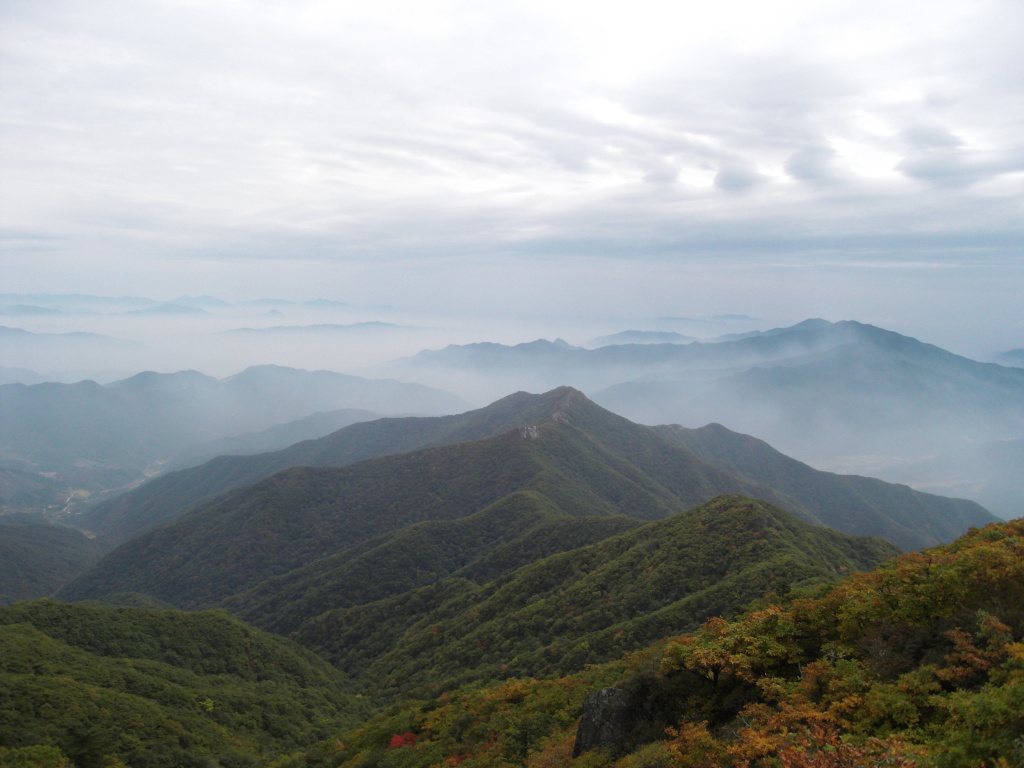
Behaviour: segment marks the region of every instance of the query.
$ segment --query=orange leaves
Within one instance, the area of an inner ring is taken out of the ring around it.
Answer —
[[[815,726],[798,744],[780,749],[778,755],[782,768],[862,768],[869,765],[884,765],[893,768],[915,768],[918,764],[914,761],[911,750],[901,740],[891,738],[883,740],[872,737],[857,745],[844,740],[836,731]]]
[[[936,676],[941,680],[960,686],[968,685],[981,679],[984,674],[997,660],[998,652],[985,649],[979,649],[974,644],[974,638],[961,629],[957,628],[947,633],[947,637],[954,643],[954,651],[945,657],[946,666],[935,671]]]
[[[668,738],[667,747],[674,760],[673,768],[717,768],[722,765],[725,754],[725,747],[709,732],[707,722],[693,723],[684,721],[676,728],[669,728],[666,732]]]
[[[731,623],[719,617],[709,619],[697,634],[681,638],[666,650],[664,665],[665,672],[685,667],[716,682],[722,673],[729,673],[749,682],[754,682],[767,670],[776,666],[797,663],[803,654],[795,640],[799,632],[788,612],[780,606],[772,605],[762,610],[749,613]]]

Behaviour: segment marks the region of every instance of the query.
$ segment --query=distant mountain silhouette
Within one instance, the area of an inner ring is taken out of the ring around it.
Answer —
[[[681,423],[720,421],[730,427],[764,437],[787,452],[809,458],[861,453],[884,453],[900,457],[929,453],[949,439],[993,440],[1016,437],[1024,412],[1024,371],[970,360],[908,337],[857,323],[838,323],[815,332],[820,340],[840,338],[842,343],[821,346],[817,351],[728,373],[706,382],[667,378],[618,384],[594,395],[599,402],[640,421],[661,421],[670,413]]]
[[[192,315],[206,315],[210,313],[202,306],[190,302],[186,304],[174,303],[167,303],[141,309],[129,310],[124,314],[131,315],[177,316]]]
[[[533,507],[572,516],[624,516],[649,520],[668,517],[724,493],[758,497],[784,507],[808,522],[834,521],[850,532],[888,537],[904,546],[923,546],[948,528],[991,522],[994,518],[975,504],[919,494],[880,483],[849,483],[780,459],[781,470],[764,470],[766,478],[781,472],[794,494],[783,492],[720,464],[707,461],[681,442],[603,410],[572,388],[561,388],[540,396],[517,394],[477,412],[438,419],[388,419],[352,425],[328,437],[294,446],[292,455],[348,456],[378,447],[449,440],[490,430],[496,436],[422,449],[340,467],[296,466],[195,507],[171,525],[144,533],[118,548],[63,594],[71,600],[113,592],[140,591],[183,608],[208,607],[310,563],[356,547],[377,536],[422,522],[460,520],[525,493]],[[130,526],[146,509],[126,506],[108,511],[108,526]],[[280,453],[248,458],[280,462]],[[820,487],[803,490],[806,480],[818,481]],[[186,471],[177,478],[187,489],[189,476]],[[164,487],[164,498],[178,495],[172,487]],[[193,472],[211,483],[214,475]]]
[[[341,409],[332,411],[315,413],[301,419],[275,425],[259,431],[245,433],[190,447],[167,462],[168,469],[177,469],[195,466],[218,456],[243,456],[277,451],[306,440],[317,439],[356,422],[375,420],[381,418],[381,414],[366,410],[352,409]]]
[[[274,366],[257,366],[220,381],[192,370],[167,374],[147,372],[103,386],[87,380],[73,384],[46,383],[30,386],[12,384],[0,386],[0,454],[8,466],[27,470],[65,473],[82,471],[83,465],[101,473],[113,468],[142,472],[153,462],[165,461],[188,447],[302,418],[318,411],[352,408],[382,413],[440,413],[464,410],[465,404],[455,396],[420,385],[368,379],[325,371],[312,372]]]
[[[369,459],[498,436],[510,430],[555,420],[567,396],[578,400],[576,418],[607,440],[611,434],[626,435],[643,448],[643,455],[672,466],[671,472],[682,473],[705,449],[683,438],[692,431],[677,427],[644,428],[600,408],[573,389],[560,388],[541,395],[515,393],[484,408],[453,416],[381,419],[354,424],[322,438],[302,442],[279,451],[249,456],[221,456],[204,464],[156,478],[134,490],[84,512],[77,523],[100,533],[109,548],[148,529],[174,521],[194,506],[231,490],[252,484],[290,467],[341,467]],[[716,427],[729,440],[747,447],[734,449],[733,464],[722,465],[721,457],[709,452],[705,458],[713,461],[717,479],[703,495],[690,496],[685,503],[697,504],[718,492],[745,492],[765,498],[808,519],[851,533],[883,536],[906,548],[915,548],[950,539],[969,526],[993,519],[976,504],[913,492],[906,487],[818,471],[785,456],[760,441]],[[656,472],[645,464],[642,473]],[[634,462],[633,452],[623,457]]]
[[[820,467],[849,466],[864,463],[893,470],[887,477],[911,482],[911,475],[901,476],[898,469],[925,459],[950,442],[985,443],[1024,438],[1024,370],[971,360],[906,336],[855,321],[830,322],[814,318],[788,328],[740,334],[715,341],[684,344],[619,344],[590,350],[542,340],[517,345],[475,344],[430,351],[389,363],[380,370],[425,384],[447,382],[449,389],[478,400],[514,387],[537,390],[566,383],[582,389],[600,404],[635,421],[648,424],[677,423],[692,427],[716,421],[735,431],[756,435],[788,454]]]
[[[1021,368],[1024,368],[1024,349],[1014,349],[1000,354],[995,357],[995,362],[1003,365]]]
[[[233,329],[226,332],[232,334],[257,335],[279,335],[292,336],[300,334],[358,333],[373,332],[384,332],[403,329],[405,326],[376,321],[348,324],[326,324],[275,326],[260,328],[243,328]]]

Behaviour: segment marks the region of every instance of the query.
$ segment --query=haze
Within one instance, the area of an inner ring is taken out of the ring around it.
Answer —
[[[101,2],[5,3],[0,11],[0,222],[4,294],[77,293],[169,299],[209,294],[234,302],[267,296],[294,300],[331,299],[350,304],[346,322],[383,321],[452,331],[430,342],[568,337],[575,344],[605,332],[652,327],[655,317],[750,316],[766,329],[817,316],[874,323],[978,358],[1024,345],[1022,57],[1017,39],[1024,10],[1018,2],[551,3]],[[3,317],[3,324],[36,332],[121,329],[52,317]],[[190,341],[183,355],[137,361],[149,368],[211,367]],[[359,362],[387,357],[370,351]]]

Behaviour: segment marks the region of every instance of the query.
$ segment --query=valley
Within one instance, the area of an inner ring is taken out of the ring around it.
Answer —
[[[0,759],[70,760],[75,766],[156,765],[169,754],[177,765],[360,766],[685,766],[698,753],[720,766],[795,764],[837,750],[907,766],[945,765],[944,754],[994,754],[1009,742],[957,713],[944,733],[935,720],[950,704],[908,699],[852,718],[830,693],[807,700],[802,668],[872,700],[940,678],[945,693],[988,710],[1009,733],[1023,726],[1010,703],[1021,685],[1014,652],[1024,632],[1019,606],[1020,530],[975,501],[918,490],[896,481],[912,468],[924,487],[936,487],[952,465],[987,484],[981,495],[1017,505],[1015,442],[1024,409],[1024,370],[975,362],[868,325],[806,321],[795,326],[701,341],[624,334],[590,349],[561,342],[453,347],[393,361],[363,376],[262,365],[220,380],[196,372],[146,373],[114,381],[1,385],[4,514],[0,519],[0,624],[5,652]],[[798,447],[825,465],[882,449],[920,457],[875,477],[827,472],[779,447]],[[619,725],[587,730],[597,692],[620,708]],[[893,598],[873,603],[870,582],[892,578]],[[960,434],[941,458],[928,459],[942,435]],[[505,393],[475,409],[466,405],[503,384]],[[911,707],[921,727],[909,730],[899,714]]]
[[[326,0],[0,2],[0,768],[1024,768],[1024,57],[1022,0],[878,2]]]

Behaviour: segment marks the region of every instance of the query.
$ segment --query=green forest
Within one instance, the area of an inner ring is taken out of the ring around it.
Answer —
[[[713,617],[692,633],[667,638],[607,664],[591,666],[567,676],[510,679],[499,684],[439,692],[427,699],[399,701],[364,725],[277,765],[282,766],[404,766],[487,766],[657,768],[777,767],[784,768],[840,768],[858,766],[1018,768],[1024,759],[1024,523],[1017,521],[974,530],[950,545],[894,558],[874,571],[852,575],[816,593],[766,597],[732,619]],[[620,689],[629,706],[626,730],[617,744],[573,755],[585,695],[607,685]]]
[[[244,457],[232,468],[214,460],[202,474],[206,490],[174,502],[184,475],[110,509],[108,520],[135,518],[144,529],[158,505],[172,519],[108,551],[111,541],[33,519],[0,527],[0,552],[8,555],[0,620],[0,766],[157,767],[590,766],[626,768],[834,768],[879,765],[960,768],[1024,767],[1024,573],[1021,523],[996,523],[982,507],[877,481],[816,471],[760,442],[715,426],[699,430],[642,427],[600,408],[575,389],[562,388],[540,396],[521,393],[460,417],[367,421],[295,447],[321,463],[279,470],[280,454]]]
[[[1011,768],[1024,764],[1024,527],[1020,521],[977,528],[949,545],[889,558],[874,570],[849,572],[842,580],[812,579],[801,587],[769,589],[742,610],[708,618],[688,633],[660,638],[599,663],[573,662],[569,649],[547,645],[529,659],[539,673],[495,680],[485,652],[467,654],[480,623],[464,632],[469,642],[453,645],[453,657],[411,650],[426,668],[417,685],[390,686],[370,673],[359,682],[292,641],[257,630],[219,610],[197,613],[49,600],[20,603],[1,609],[0,765],[9,766],[363,766],[599,766],[665,768],[725,766],[821,767],[870,765]],[[586,694],[610,687],[620,691],[628,715],[615,743],[574,755]],[[725,498],[703,513],[724,527],[707,533],[707,540],[750,534],[735,550],[760,543],[727,512],[739,500]],[[472,591],[468,580],[435,589],[434,602],[462,606]],[[465,666],[452,686],[423,684],[450,674],[434,667],[455,657]],[[572,552],[543,559],[527,570],[537,577]],[[604,547],[623,546],[647,527],[605,539]],[[764,521],[765,508],[750,501],[746,512],[758,511],[764,531],[789,521]],[[653,555],[635,566],[655,575],[660,567]],[[467,619],[455,612],[446,633]],[[621,582],[636,584],[634,572],[620,574]]]

